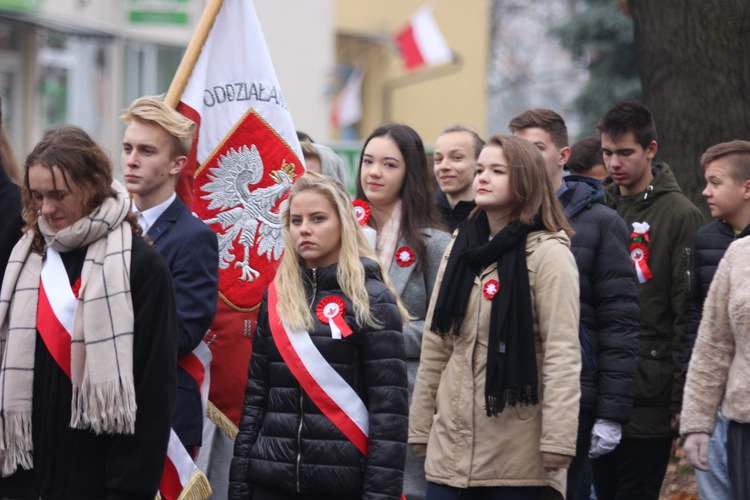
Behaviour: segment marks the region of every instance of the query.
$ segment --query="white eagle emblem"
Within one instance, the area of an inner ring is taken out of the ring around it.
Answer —
[[[239,242],[244,248],[243,260],[235,263],[235,267],[241,268],[241,280],[251,282],[260,276],[260,272],[252,268],[249,263],[251,249],[257,244],[257,255],[267,257],[269,261],[278,260],[283,252],[282,224],[279,214],[272,211],[278,201],[292,185],[295,176],[294,165],[283,161],[281,169],[269,172],[275,183],[268,187],[252,189],[263,179],[264,167],[258,150],[254,144],[249,149],[245,144],[237,151],[232,148],[218,159],[218,166],[210,169],[208,176],[209,181],[200,188],[208,194],[201,198],[209,201],[208,210],[220,209],[214,219],[205,220],[207,224],[221,224],[221,230],[218,234],[219,258],[219,269],[227,269],[235,259],[234,241],[239,237]]]

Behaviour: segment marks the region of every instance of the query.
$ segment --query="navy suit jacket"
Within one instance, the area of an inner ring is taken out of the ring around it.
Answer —
[[[212,322],[216,311],[218,296],[218,243],[216,234],[202,221],[191,213],[178,196],[149,229],[147,236],[165,260],[172,274],[176,299],[178,327],[178,357],[188,355],[201,342]],[[203,418],[199,388],[195,380],[184,369],[178,368],[177,397],[173,422],[173,428],[185,446],[201,446]]]

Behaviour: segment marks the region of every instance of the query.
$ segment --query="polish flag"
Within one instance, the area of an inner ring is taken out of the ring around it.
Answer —
[[[359,69],[355,69],[351,74],[342,88],[335,100],[331,115],[331,121],[334,126],[343,128],[353,125],[361,120],[362,116],[362,100],[361,93],[364,76],[364,72]]]
[[[188,162],[178,180],[177,193],[193,212],[216,232],[219,243],[219,300],[215,317],[201,350],[193,353],[188,371],[202,372],[201,395],[211,421],[226,434],[225,444],[236,435],[244,396],[254,328],[264,291],[273,279],[283,248],[279,208],[294,180],[304,173],[303,157],[290,112],[279,84],[252,0],[207,0],[206,7],[164,101],[198,124]],[[165,477],[173,489],[162,492],[165,499],[177,493],[179,499],[208,498],[194,484],[197,468],[187,452],[172,441],[173,446]],[[201,459],[211,460],[212,448],[200,452]],[[206,357],[214,359],[209,368],[204,362]]]
[[[283,249],[279,208],[293,182],[304,173],[303,157],[290,112],[279,83],[252,0],[208,0],[206,8],[165,99],[167,103],[199,125],[187,165],[178,179],[177,193],[194,213],[216,232],[219,243],[219,300],[215,317],[206,339],[213,357],[209,400],[219,411],[215,415],[222,418],[222,430],[239,424],[258,310],[265,290],[272,280]]]
[[[432,8],[426,5],[412,15],[408,26],[396,35],[395,41],[403,56],[406,69],[413,70],[422,66],[433,66],[453,61],[453,54],[432,15]]]

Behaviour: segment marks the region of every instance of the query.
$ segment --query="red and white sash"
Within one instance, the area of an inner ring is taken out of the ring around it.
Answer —
[[[41,273],[37,315],[37,328],[49,352],[67,376],[71,377],[71,345],[74,316],[77,304],[77,300],[71,288],[65,268],[59,253],[52,248],[48,248]]]
[[[367,451],[369,428],[369,412],[361,399],[349,385],[330,365],[314,345],[308,332],[302,329],[289,329],[280,317],[277,310],[278,300],[275,283],[271,283],[268,292],[268,307],[270,330],[281,355],[292,373],[316,405],[359,450],[363,455],[367,456]]]
[[[71,345],[74,316],[78,300],[70,286],[68,276],[59,253],[48,247],[41,273],[37,317],[37,328],[49,352],[69,378],[71,374]],[[210,493],[210,486],[173,430],[171,431],[164,472],[160,486],[160,496],[165,500],[175,500],[185,498],[206,498]],[[193,352],[179,359],[178,363],[197,381],[200,388],[204,414],[210,381],[209,367],[211,360],[211,351],[202,341]]]

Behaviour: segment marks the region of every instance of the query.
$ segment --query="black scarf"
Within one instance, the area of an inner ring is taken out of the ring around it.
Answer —
[[[504,410],[506,404],[514,406],[518,403],[529,405],[538,404],[538,382],[530,290],[526,260],[526,238],[529,232],[543,228],[538,219],[530,226],[516,221],[507,226],[490,241],[488,220],[484,211],[479,211],[459,232],[450,254],[432,318],[431,331],[443,336],[451,330],[455,336],[459,334],[476,276],[491,263],[497,262],[500,286],[497,294],[493,297],[489,335],[485,390],[486,411],[488,416],[496,416]]]

